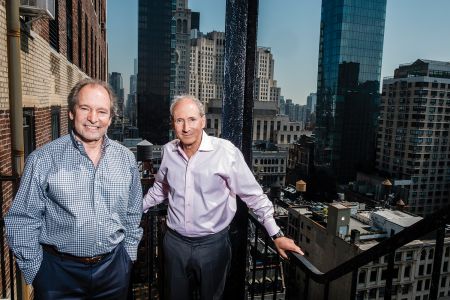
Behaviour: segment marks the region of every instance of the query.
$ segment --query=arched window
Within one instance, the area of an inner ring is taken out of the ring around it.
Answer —
[[[429,259],[433,259],[434,253],[434,249],[430,249],[428,257]]]
[[[363,284],[365,284],[366,280],[366,271],[364,270],[360,270],[358,278],[358,283]]]
[[[183,20],[183,33],[187,33],[187,20]]]
[[[182,23],[181,19],[177,19],[177,33],[181,33],[182,29]]]
[[[420,260],[425,260],[426,258],[426,251],[424,248],[421,252]]]

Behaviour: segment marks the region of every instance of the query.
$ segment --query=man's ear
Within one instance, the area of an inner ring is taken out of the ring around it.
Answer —
[[[206,117],[204,114],[202,117],[202,129],[204,129],[206,125]]]

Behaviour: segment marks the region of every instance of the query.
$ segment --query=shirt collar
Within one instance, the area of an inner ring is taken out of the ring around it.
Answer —
[[[211,137],[203,130],[202,133],[202,140],[198,150],[199,151],[205,152],[214,151],[214,146],[213,146]],[[173,147],[172,151],[178,151],[179,147],[181,147],[180,145],[180,141],[179,139],[175,139],[172,143]]]
[[[70,131],[70,136],[73,144],[75,148],[79,149],[81,152],[81,149],[84,153],[84,147],[82,143],[77,139],[73,130]],[[108,146],[110,145],[110,140],[106,134],[105,134],[103,138],[102,149],[103,150]]]

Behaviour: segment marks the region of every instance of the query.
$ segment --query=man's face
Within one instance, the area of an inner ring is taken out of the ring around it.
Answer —
[[[75,134],[84,144],[94,144],[97,142],[101,141],[111,123],[111,104],[108,92],[103,87],[96,85],[85,85],[80,91],[78,97],[78,102],[74,107],[75,112],[69,112],[69,118],[73,121]]]
[[[183,146],[192,147],[196,150],[200,146],[202,135],[203,129],[205,126],[205,116],[201,116],[200,112],[196,104],[190,99],[183,99],[178,102],[173,109],[173,127],[177,137],[181,142]]]

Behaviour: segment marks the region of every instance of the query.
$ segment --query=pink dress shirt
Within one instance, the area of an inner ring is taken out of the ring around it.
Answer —
[[[197,237],[216,233],[226,228],[232,220],[236,211],[236,196],[237,194],[256,215],[259,221],[271,236],[277,233],[279,229],[273,217],[274,208],[271,202],[263,192],[246,163],[240,150],[227,140],[209,136],[203,131],[201,144],[197,152],[189,160],[179,144],[179,140],[174,140],[166,144],[163,149],[163,155],[160,168],[156,176],[154,185],[144,197],[143,206],[144,211],[168,198],[169,203],[167,225],[172,229],[184,236]]]

